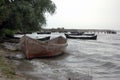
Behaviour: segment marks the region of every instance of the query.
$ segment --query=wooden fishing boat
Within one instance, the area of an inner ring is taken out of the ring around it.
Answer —
[[[94,36],[96,34],[92,33],[85,33],[82,35]]]
[[[12,36],[7,36],[4,38],[4,42],[17,43],[19,42],[20,38]]]
[[[36,40],[45,41],[50,39],[50,36],[45,36],[47,37],[39,38]]]
[[[56,38],[46,41],[41,41],[33,39],[27,36],[23,36],[20,41],[22,51],[25,53],[27,59],[35,58],[40,57],[50,57],[59,55],[63,53],[68,44],[67,43],[67,39],[63,38],[65,37],[60,36]]]
[[[19,43],[20,42],[20,38],[18,37],[17,37],[11,36],[13,37],[8,37],[3,40],[6,42],[15,43]],[[45,41],[50,39],[50,36],[46,36],[46,37],[39,38],[36,40]]]
[[[83,32],[72,32],[68,35],[83,35],[85,33]]]
[[[87,36],[94,36],[96,34],[92,33],[84,33],[80,32],[82,33],[70,33],[67,35],[73,35],[78,36],[76,35],[80,36],[78,35],[82,36],[86,35]]]
[[[96,40],[97,39],[97,35],[89,36],[82,35],[78,36],[74,36],[76,35],[72,36],[74,35],[65,34],[66,38],[74,39],[78,39],[89,40]]]
[[[37,34],[51,34],[51,32],[37,32]]]

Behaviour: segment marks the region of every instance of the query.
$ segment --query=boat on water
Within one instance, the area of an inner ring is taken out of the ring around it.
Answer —
[[[84,33],[83,35],[91,36],[95,36],[95,34],[93,33]]]
[[[83,35],[85,33],[83,32],[71,32],[70,35]]]
[[[10,37],[6,37],[8,38],[4,39],[5,42],[18,43],[20,42],[20,37],[16,37],[12,36]],[[51,39],[50,38],[50,36],[44,36],[46,37],[37,38],[37,40],[44,41]]]
[[[37,34],[51,34],[51,32],[37,32]]]
[[[46,36],[46,37],[39,38],[36,40],[45,41],[50,39],[50,36]]]
[[[97,35],[89,36],[91,35],[78,35],[80,36],[73,35],[65,34],[66,38],[75,39],[76,39],[89,40],[96,40],[97,39]]]
[[[68,44],[67,43],[67,39],[63,38],[65,37],[60,36],[50,40],[46,41],[41,41],[31,38],[27,36],[23,36],[20,41],[21,47],[21,48],[23,52],[26,56],[27,59],[29,59],[41,57],[41,58],[44,57],[50,57],[59,55],[63,53]]]
[[[66,33],[69,35],[73,35],[78,36],[76,35],[80,36],[78,35],[83,36],[85,36],[83,35],[88,36],[94,36],[96,34],[92,33],[84,33],[80,32],[82,33]]]

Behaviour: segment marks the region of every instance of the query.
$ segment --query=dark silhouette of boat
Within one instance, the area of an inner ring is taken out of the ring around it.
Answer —
[[[20,38],[18,37],[10,36],[6,36],[8,37],[4,38],[4,42],[17,43],[19,43],[20,42]],[[44,36],[46,37],[39,38],[36,40],[45,41],[50,39],[50,36]]]
[[[50,39],[50,36],[48,36],[41,38],[38,39],[36,40],[45,41]]]
[[[97,35],[90,36],[80,35],[75,36],[77,35],[75,35],[65,34],[66,38],[72,39],[76,39],[89,40],[96,40],[97,39]]]
[[[51,34],[51,32],[37,32],[37,34]]]
[[[70,35],[83,35],[85,33],[83,32],[71,32]]]
[[[85,33],[82,35],[94,36],[96,35],[93,33]]]
[[[72,33],[69,33],[69,35],[83,35],[94,36],[96,34],[92,33],[90,33],[78,32],[74,33],[76,32]]]
[[[14,34],[32,34],[32,32],[17,32]]]
[[[31,38],[26,36],[23,36],[20,41],[22,51],[25,53],[27,59],[35,58],[42,57],[50,57],[59,55],[63,53],[68,44],[67,43],[67,39],[63,38],[65,37],[60,36],[56,38],[46,41],[41,41],[34,39]]]

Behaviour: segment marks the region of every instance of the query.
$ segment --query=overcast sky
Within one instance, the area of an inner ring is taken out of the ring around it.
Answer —
[[[120,29],[120,0],[52,0],[56,5],[57,7],[56,12],[53,16],[47,15],[47,24],[46,28],[53,28],[62,27],[67,28],[84,29]]]

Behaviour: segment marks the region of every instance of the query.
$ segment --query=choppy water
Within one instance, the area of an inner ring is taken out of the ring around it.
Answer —
[[[65,54],[58,57],[46,59],[35,59],[26,61],[21,61],[19,62],[19,66],[18,68],[20,72],[26,74],[30,76],[28,77],[34,77],[34,80],[69,80],[70,77],[71,79],[72,80],[120,80],[120,34],[99,34],[97,40],[86,40],[68,39],[68,46]],[[90,76],[88,75],[92,76],[92,79],[85,79],[85,76]],[[83,73],[84,75],[84,76],[82,75]],[[79,79],[82,78],[84,79]],[[23,67],[20,67],[21,66]]]

